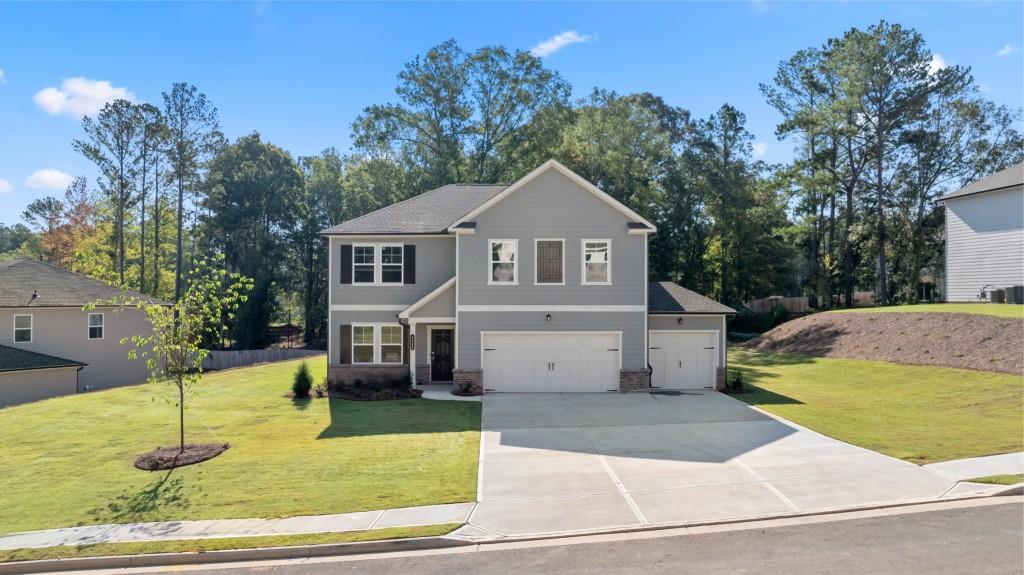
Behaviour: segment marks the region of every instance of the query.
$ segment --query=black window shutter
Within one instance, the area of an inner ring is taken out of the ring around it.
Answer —
[[[416,246],[408,244],[404,246],[404,255],[403,259],[404,271],[403,269],[404,284],[416,284]]]
[[[340,344],[339,363],[343,365],[351,364],[351,336],[352,334],[351,325],[340,325]]]
[[[341,255],[340,284],[352,284],[352,265],[353,249],[351,244],[341,244]]]

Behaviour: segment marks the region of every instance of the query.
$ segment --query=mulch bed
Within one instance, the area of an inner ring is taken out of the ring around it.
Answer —
[[[344,400],[357,401],[372,401],[395,400],[418,398],[422,396],[422,390],[414,389],[390,389],[372,390],[348,387],[350,388],[338,389],[329,392],[330,397]]]
[[[230,447],[228,443],[221,444],[186,444],[182,452],[180,446],[170,447],[160,447],[153,451],[138,456],[134,464],[136,468],[148,471],[168,470],[198,463],[211,459],[221,454]]]
[[[756,351],[789,353],[820,357],[864,359],[916,365],[931,365],[1024,375],[1024,319],[955,313],[880,313],[818,313],[787,322],[741,346]]]

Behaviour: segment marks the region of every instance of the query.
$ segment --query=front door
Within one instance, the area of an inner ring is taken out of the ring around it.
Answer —
[[[449,382],[453,381],[453,329],[431,329],[431,348],[430,352],[431,372],[431,382]]]

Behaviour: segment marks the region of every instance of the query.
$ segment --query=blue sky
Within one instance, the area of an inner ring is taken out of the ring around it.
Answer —
[[[37,197],[62,194],[66,175],[93,175],[92,167],[71,149],[71,140],[81,136],[80,113],[96,108],[106,98],[129,94],[138,101],[160,102],[160,93],[177,80],[195,83],[219,107],[223,131],[233,139],[255,130],[296,155],[313,154],[330,145],[348,151],[351,122],[364,106],[394,99],[395,78],[404,63],[446,39],[454,38],[467,50],[494,43],[527,50],[561,34],[580,41],[566,44],[545,57],[546,64],[562,73],[580,97],[596,86],[623,92],[650,91],[703,117],[727,101],[746,113],[760,157],[777,163],[791,158],[790,144],[774,139],[777,114],[765,104],[757,84],[770,80],[779,61],[802,48],[818,45],[852,27],[865,27],[883,18],[918,30],[945,63],[972,66],[976,80],[992,100],[1015,107],[1024,105],[1022,67],[1024,4],[1019,2],[785,3],[749,2],[627,4],[455,3],[351,4],[329,3],[0,3],[0,223],[16,223],[24,206]]]

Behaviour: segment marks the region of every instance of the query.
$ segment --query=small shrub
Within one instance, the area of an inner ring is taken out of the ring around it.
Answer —
[[[740,392],[744,390],[744,386],[742,372],[738,370],[734,370],[732,376],[730,383],[730,387],[732,391]]]
[[[328,391],[328,386],[323,384],[317,385],[314,389],[315,393],[317,397],[322,398],[326,396]]]
[[[308,398],[312,385],[312,380],[306,362],[302,362],[294,377],[292,388],[295,397],[300,398]]]

